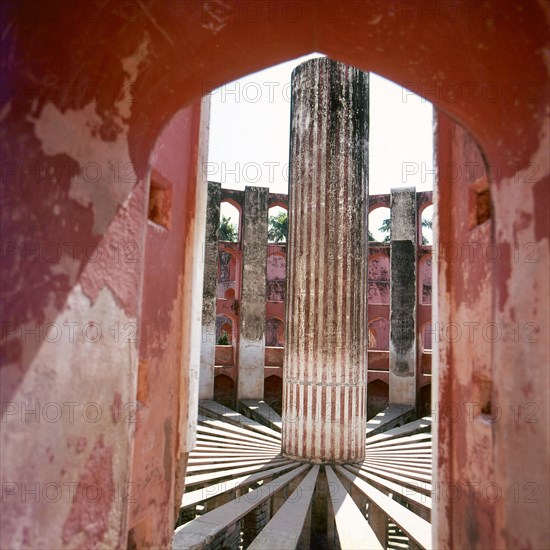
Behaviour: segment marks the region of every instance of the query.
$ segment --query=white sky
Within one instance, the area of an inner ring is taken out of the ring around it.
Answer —
[[[311,54],[276,66],[227,84],[212,92],[208,166],[206,168],[208,180],[221,182],[225,188],[242,189],[247,185],[270,187],[271,192],[288,193],[288,166],[290,111],[290,80],[292,70],[305,60],[321,56],[321,54]],[[389,193],[392,187],[416,186],[417,190],[430,190],[433,186],[433,143],[432,104],[385,79],[371,72],[370,83],[369,177],[369,194]],[[371,224],[375,230],[380,223],[374,219]]]

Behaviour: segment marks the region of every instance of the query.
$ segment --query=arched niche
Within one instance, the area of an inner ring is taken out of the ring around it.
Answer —
[[[377,378],[376,380],[369,382],[367,386],[367,419],[369,419],[381,412],[388,406],[389,400],[389,387],[387,383]]]
[[[218,314],[216,317],[216,344],[221,346],[220,341],[223,337],[223,333],[227,334],[228,341],[226,345],[231,345],[235,342],[236,320],[228,315]]]
[[[230,377],[224,374],[219,374],[214,377],[214,400],[223,405],[230,408],[234,408],[235,398],[235,381]]]
[[[288,237],[288,208],[285,206],[281,206],[277,204],[269,207],[268,212],[268,243],[272,244],[273,243],[286,244]]]
[[[278,250],[273,252],[268,252],[266,264],[267,275],[266,288],[267,300],[275,302],[284,302],[286,295],[286,253],[282,250]]]
[[[226,294],[231,288],[234,294],[234,298],[238,297],[237,278],[238,280],[237,265],[237,259],[235,254],[226,250],[219,251],[218,275],[217,298],[226,298]]]
[[[241,205],[230,199],[223,199],[220,204],[220,219],[219,240],[226,242],[240,242],[241,238]]]
[[[368,223],[369,243],[389,243],[391,235],[391,229],[390,225],[391,213],[390,208],[383,206],[379,206],[375,205],[369,212],[368,219]]]
[[[285,326],[284,321],[276,317],[272,317],[266,321],[266,329],[265,340],[266,346],[275,347],[280,347],[284,346],[285,338]]]
[[[375,347],[369,349],[386,351],[389,350],[390,324],[388,319],[380,317],[373,320],[368,323],[369,335],[369,341],[371,332],[372,330],[372,338]]]

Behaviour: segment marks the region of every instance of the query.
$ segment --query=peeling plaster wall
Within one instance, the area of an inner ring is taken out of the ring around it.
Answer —
[[[111,67],[103,89],[112,91],[109,99],[96,94],[64,96],[58,89],[75,74],[75,55],[61,63],[52,45],[53,27],[45,35],[34,26],[29,5],[21,4],[18,12],[12,11],[6,36],[10,59],[0,113],[3,119],[2,156],[2,203],[10,207],[2,212],[2,367],[1,371],[2,413],[2,482],[10,489],[2,504],[2,548],[123,547],[126,541],[127,500],[135,495],[129,478],[131,449],[136,410],[137,345],[143,259],[144,213],[144,182],[148,169],[148,154],[137,163],[130,152],[133,104],[120,101],[118,93],[123,86],[131,96],[138,76],[149,56],[149,34],[144,30],[136,35],[110,59]],[[32,36],[37,50],[15,36]],[[54,20],[62,5],[49,5]],[[97,76],[89,66],[88,79]],[[84,82],[72,79],[75,89]],[[63,47],[71,51],[68,39]]]
[[[548,196],[548,185],[544,191],[525,176],[521,181],[521,195],[516,195],[509,184],[490,183],[490,218],[482,223],[472,223],[479,208],[476,192],[487,180],[483,159],[474,139],[462,128],[440,113],[437,119],[439,183],[436,202],[439,224],[436,231],[437,292],[439,306],[433,329],[434,351],[437,362],[433,404],[438,453],[436,479],[442,495],[435,509],[437,544],[442,547],[543,548],[547,541],[548,481],[548,383],[547,308],[545,320],[537,304],[542,296],[547,296],[548,276],[540,272],[541,263],[547,264],[547,238],[538,232],[532,216],[525,214],[528,197],[537,189],[537,202]],[[448,175],[447,166],[460,167],[462,175],[458,181]],[[546,173],[548,161],[540,154],[537,166]],[[516,230],[499,232],[496,228],[509,226]],[[514,283],[521,273],[523,282],[521,288]],[[500,167],[489,164],[492,174]],[[517,292],[507,294],[507,289],[516,287]],[[518,209],[508,208],[514,202]]]
[[[438,164],[440,168],[436,205],[438,216],[436,259],[438,266],[438,290],[439,320],[433,324],[432,346],[439,359],[438,379],[440,391],[433,400],[434,416],[441,452],[439,461],[442,492],[454,486],[465,495],[473,495],[451,503],[451,498],[441,498],[436,513],[447,516],[446,523],[453,534],[448,543],[451,547],[494,547],[495,504],[488,501],[482,492],[488,483],[494,483],[494,458],[493,423],[490,416],[482,414],[482,408],[494,398],[493,389],[492,354],[495,346],[489,343],[487,330],[492,320],[492,266],[483,252],[493,240],[493,218],[480,225],[469,227],[469,211],[476,206],[469,200],[472,184],[487,177],[483,159],[476,143],[466,131],[440,114],[438,118]],[[445,165],[471,166],[458,183],[446,176]],[[443,224],[451,208],[456,215],[454,224]],[[475,243],[476,256],[470,257],[465,243]],[[477,520],[472,522],[472,505],[469,498],[475,498]]]
[[[201,103],[199,102],[177,114],[160,136],[152,156],[153,168],[165,178],[172,190],[171,229],[167,230],[151,221],[147,223],[144,282],[139,347],[139,379],[137,392],[138,410],[132,472],[132,481],[138,489],[137,497],[131,505],[129,523],[129,546],[139,548],[169,547],[172,536],[173,526],[168,520],[180,495],[175,494],[180,455],[178,449],[181,439],[186,440],[187,432],[179,433],[181,408],[187,408],[187,399],[180,401],[180,385],[187,382],[181,379],[182,361],[182,342],[184,326],[184,308],[183,299],[185,266],[187,262],[185,240],[189,234],[192,217],[188,215],[195,199],[195,172]],[[187,387],[184,396],[190,394]]]

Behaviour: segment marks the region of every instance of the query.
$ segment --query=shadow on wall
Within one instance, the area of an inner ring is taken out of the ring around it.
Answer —
[[[369,420],[377,414],[383,411],[389,405],[389,387],[387,383],[381,380],[374,380],[367,385],[367,420]]]
[[[273,375],[265,378],[264,383],[264,401],[280,415],[282,414],[282,379],[278,376]]]
[[[214,382],[214,400],[223,405],[236,411],[235,400],[235,382],[228,376],[223,374],[215,375]]]
[[[426,384],[428,385],[423,386],[418,390],[417,403],[417,412],[418,418],[429,416],[431,412],[431,384]]]

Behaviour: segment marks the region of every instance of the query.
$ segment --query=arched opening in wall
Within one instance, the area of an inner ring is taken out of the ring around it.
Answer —
[[[427,384],[418,389],[417,404],[417,414],[418,418],[422,418],[431,415],[431,384]]]
[[[423,246],[433,245],[433,221],[434,209],[433,204],[428,204],[419,211],[420,217],[421,243]]]
[[[389,320],[390,284],[390,209],[385,206],[389,203],[390,183],[397,182],[393,187],[398,187],[400,182],[408,186],[415,182],[403,181],[399,178],[391,178],[386,176],[385,189],[375,189],[375,185],[371,185],[370,194],[387,195],[373,201],[374,208],[369,216],[370,261],[368,266],[369,306],[375,306],[368,314],[375,318],[368,324],[369,348],[374,351],[384,352],[371,354],[378,362],[374,369],[387,370],[388,366],[390,326]],[[275,237],[272,232],[274,223],[268,223],[268,241],[272,247],[268,247],[267,267],[267,301],[283,301],[286,275],[286,257],[272,252],[284,239]],[[389,401],[389,387],[387,382],[379,379],[370,383],[367,387],[367,418],[371,418],[388,407]],[[282,406],[282,379],[272,375],[264,380],[264,400],[280,413]],[[276,310],[279,314],[279,309],[273,308],[268,315],[266,325],[265,342],[266,346],[276,346],[284,343],[284,323],[270,315]],[[246,181],[243,183],[257,185],[258,181]],[[314,251],[316,243],[312,242],[308,246]],[[272,211],[268,211],[268,219],[273,216]],[[406,159],[411,160],[409,148]],[[285,146],[285,155],[288,155],[288,146]],[[378,156],[371,148],[371,155]],[[246,265],[240,270],[245,273]],[[241,162],[241,169],[247,163]],[[395,162],[399,167],[403,162]],[[252,136],[256,133],[248,131]],[[393,150],[391,146],[385,150]],[[234,187],[227,183],[226,187]],[[429,125],[431,129],[431,115]],[[233,159],[234,166],[237,159]],[[247,211],[244,218],[248,218]],[[231,134],[225,131],[226,136]]]
[[[225,315],[220,314],[216,316],[216,345],[223,345],[228,346],[233,345],[234,341],[234,325],[233,320],[229,317]]]
[[[267,296],[267,300],[271,302],[284,302],[286,294],[286,251],[276,251],[268,253],[266,268],[267,272],[267,286],[266,290]]]
[[[280,415],[282,414],[282,378],[273,374],[272,376],[266,377],[264,381],[264,401]]]
[[[390,324],[388,320],[382,317],[370,321],[368,324],[369,336],[369,349],[388,351],[389,349]],[[373,347],[370,347],[370,341],[371,335],[372,333]]]
[[[370,419],[387,408],[389,401],[389,387],[387,383],[379,379],[370,382],[367,386],[367,419]]]
[[[235,255],[226,251],[220,251],[219,253],[217,297],[221,299],[227,299],[227,292],[232,289],[233,293],[233,299],[237,298],[236,294],[238,290],[237,279],[237,260]]]
[[[419,274],[418,278],[419,286],[419,293],[420,303],[423,305],[432,305],[432,254],[424,254],[420,259],[418,267]]]
[[[391,234],[390,209],[383,206],[375,207],[369,212],[368,221],[368,238],[370,243],[390,243]]]
[[[235,383],[232,378],[224,374],[217,374],[214,379],[214,400],[228,408],[235,409]]]
[[[220,205],[220,215],[219,238],[220,241],[229,242],[239,242],[240,240],[241,216],[240,209],[236,204],[229,200],[223,200]]]
[[[288,232],[288,210],[281,206],[271,206],[268,211],[268,243],[277,243],[284,244],[287,242]]]
[[[224,297],[227,300],[234,300],[235,298],[235,290],[234,288],[230,288],[226,290]]]
[[[375,208],[369,217],[369,227],[373,240],[370,245],[369,250],[377,250],[380,255],[380,260],[373,255],[374,262],[369,267],[373,276],[373,281],[385,283],[389,282],[389,256],[380,252],[389,248],[390,233],[389,229],[390,209],[383,207]],[[367,390],[367,417],[370,418],[388,406],[389,398],[389,388],[387,383],[381,380],[376,380],[368,385]],[[369,325],[369,335],[375,344],[373,349],[389,351],[389,322],[387,317],[377,317]],[[389,305],[389,297],[382,293],[378,298],[379,303],[373,305]],[[380,275],[384,266],[387,273],[384,277],[375,278],[374,274]],[[383,309],[379,308],[376,315],[383,314]],[[269,395],[269,390],[264,387],[264,391]],[[389,194],[389,186],[385,192]],[[402,182],[408,185],[412,182]],[[388,355],[380,353],[380,356]],[[312,243],[312,247],[316,244]]]
[[[389,305],[390,301],[390,259],[389,250],[369,255],[368,263],[368,301],[369,305]]]
[[[266,323],[266,331],[265,340],[266,346],[275,347],[284,347],[285,337],[285,328],[283,320],[273,317],[268,319]]]

